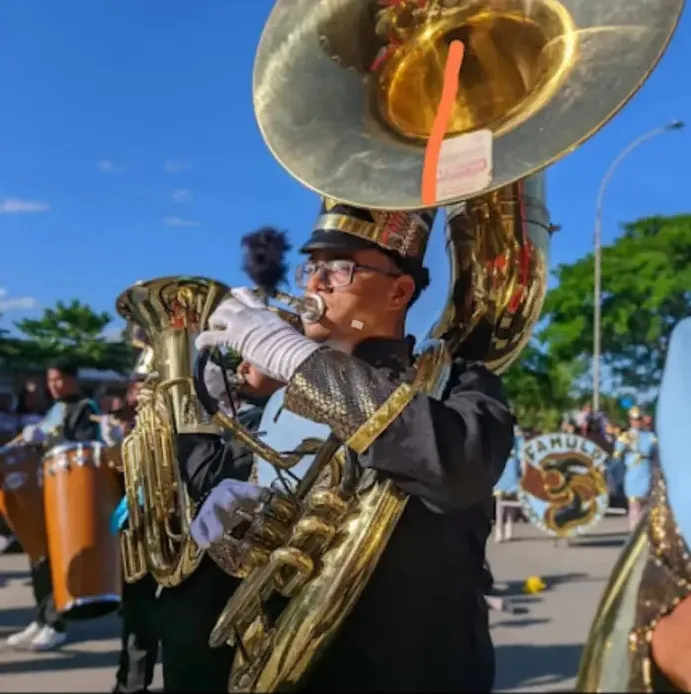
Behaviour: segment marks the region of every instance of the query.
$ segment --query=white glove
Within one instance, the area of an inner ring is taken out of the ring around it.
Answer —
[[[269,376],[284,383],[289,382],[296,370],[321,345],[303,336],[277,314],[267,309],[264,303],[247,288],[232,289],[232,297],[222,302],[209,319],[211,329],[200,334],[196,341],[197,349],[201,350],[213,347],[224,347],[233,349],[241,354],[244,359]]]
[[[22,436],[22,440],[27,444],[42,444],[46,437],[45,433],[40,429],[39,425],[28,425],[23,429]]]
[[[109,416],[101,420],[100,429],[101,437],[106,446],[111,447],[121,442],[124,438],[125,433],[122,425],[115,422]]]
[[[206,549],[212,544],[222,539],[225,532],[233,529],[242,519],[233,517],[238,509],[250,513],[256,511],[260,505],[263,492],[263,488],[254,484],[237,480],[227,479],[219,483],[211,492],[203,504],[197,516],[191,525],[190,532],[193,539],[201,549]]]

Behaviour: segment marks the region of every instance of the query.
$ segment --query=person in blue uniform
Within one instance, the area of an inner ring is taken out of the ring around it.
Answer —
[[[517,505],[517,496],[523,469],[522,459],[524,442],[524,438],[520,428],[517,424],[514,429],[514,445],[501,477],[494,486],[495,508],[495,538],[496,542],[508,541],[512,539],[513,524],[519,512]]]
[[[691,441],[691,318],[686,318],[676,325],[670,337],[669,347],[659,394],[655,419],[659,438],[658,464],[653,469],[648,534],[650,549],[639,587],[635,626],[630,636],[631,670],[628,692],[691,691],[691,564],[688,559],[691,554],[691,467],[689,460]]]
[[[623,460],[625,466],[624,489],[628,502],[628,512],[629,528],[632,529],[637,525],[649,494],[651,482],[652,461],[657,449],[657,438],[654,432],[643,430],[643,417],[639,406],[634,406],[629,411],[629,429],[620,435],[615,445],[613,458]]]
[[[485,545],[491,529],[492,492],[512,449],[514,420],[499,377],[481,363],[459,355],[453,363],[443,395],[437,399],[405,386],[414,376],[414,339],[404,336],[407,311],[430,281],[422,259],[434,216],[430,211],[383,213],[325,200],[313,232],[302,251],[308,258],[297,270],[298,285],[321,298],[327,309],[319,322],[304,325],[304,335],[262,304],[249,290],[235,289],[210,318],[212,329],[199,335],[198,348],[225,347],[239,352],[259,369],[288,385],[268,401],[266,414],[276,412],[262,440],[276,450],[292,451],[307,437],[322,439],[330,432],[348,447],[352,488],[370,477],[391,480],[409,497],[404,512],[365,588],[336,636],[295,691],[491,691],[494,679],[494,658],[484,594],[486,590]],[[222,540],[223,521],[241,506],[259,500],[262,489],[250,485],[211,492],[192,528],[204,544]],[[379,419],[375,414],[395,405],[393,418]],[[215,523],[217,532],[207,532]]]
[[[22,437],[24,443],[44,446],[46,450],[65,442],[101,441],[101,427],[92,417],[98,413],[98,405],[81,393],[78,378],[78,364],[70,358],[61,358],[50,365],[46,372],[47,387],[54,403],[42,420],[24,427]],[[59,646],[66,640],[66,624],[56,611],[53,594],[49,557],[44,557],[31,567],[31,580],[37,607],[36,615],[33,621],[21,631],[9,636],[7,640],[8,646],[33,650],[50,650]]]

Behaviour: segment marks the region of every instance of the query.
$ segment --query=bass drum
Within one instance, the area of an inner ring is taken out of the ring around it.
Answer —
[[[0,446],[0,511],[3,515],[7,525],[17,538],[22,548],[28,554],[32,566],[48,555],[48,546],[43,498],[41,461],[42,449],[38,446],[28,445]]]
[[[639,587],[649,554],[648,531],[648,518],[647,513],[631,536],[615,565],[599,605],[583,651],[576,686],[577,692],[630,692],[628,685],[631,670],[629,646],[629,635],[634,627]]]
[[[106,456],[103,443],[93,442],[67,443],[52,448],[44,457],[44,500],[46,512],[46,524],[54,597],[57,610],[67,619],[74,620],[95,618],[117,610],[121,604],[122,576],[118,539],[110,531],[110,518],[120,499],[121,485]]]

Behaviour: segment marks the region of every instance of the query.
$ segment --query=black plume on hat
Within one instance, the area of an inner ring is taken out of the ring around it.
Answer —
[[[243,252],[243,264],[242,268],[252,282],[269,295],[274,294],[280,285],[287,282],[288,263],[286,257],[291,248],[285,233],[272,227],[264,227],[244,236],[241,241]]]

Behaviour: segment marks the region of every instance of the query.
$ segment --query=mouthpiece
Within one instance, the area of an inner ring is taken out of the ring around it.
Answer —
[[[326,311],[326,306],[322,297],[316,294],[307,294],[298,299],[299,305],[298,310],[302,319],[305,323],[312,324],[317,323],[324,315]]]
[[[326,312],[326,306],[322,297],[316,294],[309,293],[299,297],[294,296],[283,292],[276,292],[274,298],[288,306],[298,313],[301,319],[304,323],[311,324],[317,323],[323,317]]]

